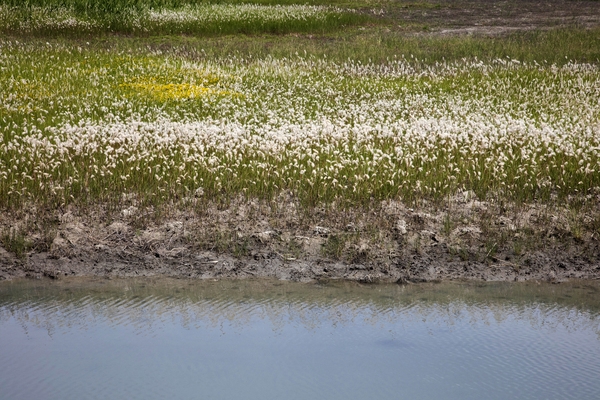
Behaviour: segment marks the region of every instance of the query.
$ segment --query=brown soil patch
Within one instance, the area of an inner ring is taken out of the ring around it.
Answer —
[[[478,201],[471,193],[464,192],[442,205],[421,204],[416,210],[393,200],[352,211],[320,207],[306,213],[291,196],[282,196],[270,203],[240,199],[223,206],[204,201],[201,205],[180,208],[158,218],[152,216],[151,210],[139,211],[134,202],[120,211],[96,213],[74,208],[57,212],[45,219],[36,211],[16,216],[3,216],[0,231],[21,231],[28,250],[20,257],[6,250],[10,243],[0,247],[0,279],[27,277],[103,276],[107,277],[158,276],[202,279],[271,277],[284,280],[305,281],[342,279],[364,282],[416,282],[455,279],[509,281],[538,280],[559,282],[568,279],[600,279],[600,217],[597,212],[573,212],[566,209],[540,205],[512,207]]]
[[[381,17],[396,22],[399,29],[419,29],[442,34],[500,34],[526,30],[554,28],[568,26],[577,26],[587,28],[600,26],[600,2],[593,0],[551,0],[547,1],[525,0],[492,1],[480,0],[454,1],[450,0],[428,0],[424,1],[406,1],[394,2],[384,6],[385,13]]]

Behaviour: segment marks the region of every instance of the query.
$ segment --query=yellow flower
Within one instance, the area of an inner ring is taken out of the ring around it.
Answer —
[[[194,84],[184,83],[173,83],[163,84],[152,82],[138,82],[136,83],[129,83],[120,85],[120,86],[129,88],[150,96],[159,101],[165,101],[199,97],[206,95],[237,95],[239,94],[227,91],[217,90]]]

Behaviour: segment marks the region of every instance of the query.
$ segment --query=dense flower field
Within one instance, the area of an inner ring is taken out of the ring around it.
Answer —
[[[202,196],[232,197],[243,193],[264,198],[288,189],[308,203],[340,201],[356,204],[387,198],[443,198],[462,190],[473,190],[481,199],[491,196],[508,200],[545,201],[566,196],[592,197],[600,194],[600,71],[597,65],[568,63],[563,66],[521,63],[507,58],[484,63],[475,59],[429,65],[410,58],[393,59],[383,64],[341,63],[313,57],[246,59],[235,58],[195,61],[156,54],[90,50],[59,45],[42,46],[3,40],[0,51],[0,205],[9,207],[29,200],[40,204],[116,200],[134,195],[157,203]]]
[[[184,5],[177,8],[125,7],[119,8],[118,12],[102,12],[92,9],[88,10],[65,6],[60,4],[41,6],[7,5],[0,0],[0,31],[23,34],[36,33],[40,34],[55,33],[78,33],[82,34],[105,31],[121,31],[137,33],[185,33],[208,34],[255,33],[263,32],[278,33],[329,30],[362,21],[364,17],[352,10],[329,6],[293,5],[223,4],[212,4]]]

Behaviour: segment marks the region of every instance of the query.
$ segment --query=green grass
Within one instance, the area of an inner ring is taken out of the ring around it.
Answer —
[[[442,62],[475,58],[487,62],[491,60],[508,58],[533,63],[563,65],[570,61],[595,64],[600,62],[600,28],[591,29],[563,28],[546,31],[537,31],[514,33],[500,37],[464,36],[441,36],[407,37],[375,26],[363,30],[349,29],[323,34],[297,34],[279,35],[259,34],[250,36],[234,35],[203,37],[168,35],[148,37],[86,37],[81,40],[63,38],[56,41],[72,45],[82,45],[88,42],[91,46],[102,49],[144,53],[150,50],[194,60],[236,57],[243,60],[264,58],[268,56],[277,58],[301,56],[323,58],[338,62],[351,60],[379,64],[403,57],[414,63],[429,65]],[[38,39],[42,45],[47,39]]]
[[[232,34],[256,34],[260,33],[281,34],[293,32],[326,32],[336,30],[342,27],[364,23],[370,18],[353,10],[324,6],[264,4],[192,2],[172,1],[75,1],[38,1],[23,4],[10,1],[0,2],[0,32],[24,35],[89,35],[94,35],[109,32],[133,33],[140,35],[181,34],[210,36]]]
[[[29,7],[58,8],[60,7],[69,8],[81,13],[89,13],[112,14],[126,10],[135,9],[139,10],[150,9],[175,9],[190,5],[221,4],[247,4],[245,3],[268,5],[302,4],[317,5],[345,5],[349,3],[347,2],[332,0],[308,0],[304,1],[282,0],[258,0],[254,1],[234,0],[0,0],[0,4],[7,5],[13,7]],[[356,4],[365,4],[361,3],[353,3]]]
[[[26,238],[24,233],[16,229],[12,229],[2,233],[0,237],[0,244],[8,251],[13,253],[18,258],[24,258],[32,246]]]

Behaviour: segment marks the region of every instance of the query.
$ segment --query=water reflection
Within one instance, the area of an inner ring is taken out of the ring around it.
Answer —
[[[343,283],[328,285],[311,285],[265,281],[230,281],[204,282],[163,279],[157,280],[92,280],[87,279],[57,282],[39,281],[8,282],[0,285],[0,323],[14,317],[25,328],[32,326],[47,329],[49,335],[62,328],[86,329],[97,324],[112,326],[132,326],[138,334],[151,333],[158,325],[177,324],[185,328],[204,327],[218,328],[225,323],[232,327],[242,329],[256,319],[267,320],[275,332],[290,323],[310,331],[324,326],[337,327],[357,323],[373,325],[393,325],[420,322],[451,331],[458,321],[474,325],[500,324],[508,320],[527,321],[533,329],[555,330],[560,326],[568,332],[580,329],[591,330],[600,337],[600,291],[594,283],[582,283],[553,285],[497,283],[493,284],[449,283],[443,284],[363,286],[352,283]]]
[[[197,399],[404,399],[567,399],[600,398],[600,284],[585,282],[558,285],[449,283],[400,286],[363,286],[351,283],[312,285],[262,281],[230,281],[208,282],[158,279],[120,280],[19,281],[0,283],[0,399]]]

